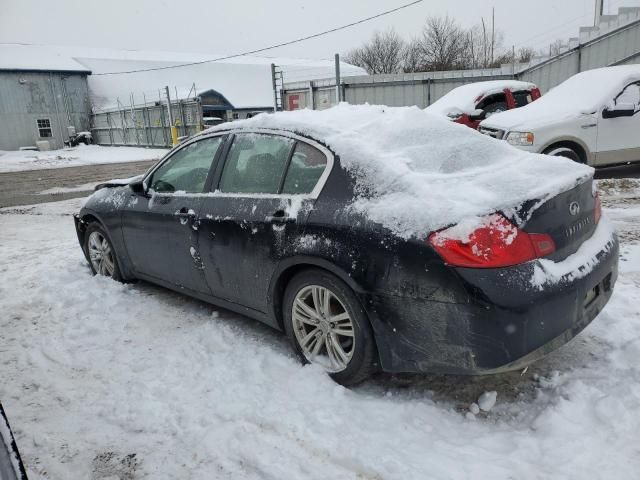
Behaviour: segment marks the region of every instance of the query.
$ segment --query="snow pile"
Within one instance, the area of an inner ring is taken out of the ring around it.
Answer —
[[[32,151],[0,151],[0,173],[33,170],[57,168],[87,165],[130,162],[160,159],[167,153],[167,149],[135,147],[109,147],[94,145],[78,145],[80,146],[44,152]]]
[[[502,209],[512,208],[529,199],[547,199],[590,178],[594,170],[566,159],[528,153],[478,133],[468,128],[431,115],[415,107],[394,108],[378,106],[342,104],[324,111],[303,110],[256,116],[250,119],[234,122],[233,127],[286,129],[300,132],[326,144],[340,156],[340,162],[357,180],[358,197],[352,205],[355,209],[367,215],[369,219],[383,225],[399,236],[406,238],[414,236],[424,238],[429,232],[470,217],[486,215]],[[206,131],[226,130],[229,125],[220,125]]]
[[[476,108],[477,103],[485,96],[503,92],[506,88],[512,91],[530,90],[536,87],[532,83],[513,80],[496,80],[494,81],[476,82],[460,86],[452,90],[424,110],[429,113],[444,116],[451,114],[472,114]]]
[[[624,87],[640,78],[640,65],[626,65],[589,70],[575,75],[556,87],[536,101],[521,108],[510,110],[496,114],[481,124],[484,125],[508,130],[522,127],[531,128],[535,126],[558,122],[584,114],[592,114],[610,102]]]
[[[0,217],[0,351],[0,397],[9,416],[30,479],[146,478],[161,479],[327,479],[444,480],[469,478],[490,479],[632,479],[638,477],[640,434],[640,243],[625,244],[628,261],[620,263],[621,275],[611,301],[601,315],[576,339],[528,369],[532,373],[480,377],[412,376],[408,383],[380,376],[351,391],[334,384],[318,367],[300,365],[282,335],[246,318],[143,282],[125,285],[91,276],[76,237],[70,213],[77,211],[79,200],[36,206],[23,216],[18,208],[5,209]],[[500,400],[489,411],[467,419],[466,412],[482,393],[496,391]],[[635,225],[640,224],[640,208],[635,207]]]
[[[603,252],[609,252],[613,245],[613,241],[615,234],[613,227],[609,221],[602,217],[593,235],[582,244],[576,252],[560,262],[555,262],[548,259],[538,259],[534,267],[534,272],[531,281],[532,285],[542,290],[545,284],[551,284],[563,281],[569,282],[576,279],[582,278],[589,274],[598,263],[598,256]]]

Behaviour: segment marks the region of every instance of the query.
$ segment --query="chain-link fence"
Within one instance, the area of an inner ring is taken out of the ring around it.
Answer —
[[[165,147],[170,147],[172,142],[167,105],[159,102],[142,106],[136,105],[129,107],[123,106],[118,109],[94,113],[91,117],[91,129],[94,142],[101,145],[119,145]],[[174,124],[177,128],[178,136],[190,136],[200,131],[202,127],[202,110],[200,102],[196,99],[172,101],[171,106],[171,112]]]

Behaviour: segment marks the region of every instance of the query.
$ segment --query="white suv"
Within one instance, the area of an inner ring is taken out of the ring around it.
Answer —
[[[527,151],[562,156],[594,166],[601,166],[640,161],[640,65],[627,65],[586,71],[573,76],[536,101],[521,108],[496,114],[480,124],[479,131]]]

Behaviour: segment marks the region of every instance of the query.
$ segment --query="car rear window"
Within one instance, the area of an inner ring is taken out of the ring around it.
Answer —
[[[298,142],[288,168],[282,192],[284,194],[307,194],[312,192],[326,168],[327,162],[326,156],[319,150],[305,143]]]
[[[293,141],[285,137],[257,134],[237,134],[230,149],[219,184],[219,191],[227,193],[253,193],[278,194]]]

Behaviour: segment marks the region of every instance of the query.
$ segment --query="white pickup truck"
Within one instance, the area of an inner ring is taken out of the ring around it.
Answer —
[[[521,149],[533,152],[567,157],[592,166],[605,166],[640,161],[640,65],[626,65],[586,71],[575,75],[556,87],[536,101],[521,108],[498,113],[480,123],[479,129],[481,133],[503,140]]]

